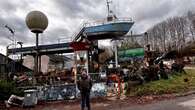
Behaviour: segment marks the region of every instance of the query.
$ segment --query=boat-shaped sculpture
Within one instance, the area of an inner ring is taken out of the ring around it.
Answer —
[[[90,40],[105,39],[119,37],[123,36],[128,33],[133,24],[134,24],[131,19],[115,19],[115,20],[103,22],[101,24],[97,24],[93,25],[87,24],[87,25],[84,30],[84,34],[87,38],[88,39]]]
[[[107,0],[108,14],[108,15],[106,19],[98,21],[85,23],[83,27],[81,29],[77,35],[76,35],[74,40],[77,40],[84,37],[88,39],[89,40],[94,40],[107,39],[112,38],[121,37],[128,33],[130,29],[134,23],[132,20],[133,19],[120,19],[116,17],[114,13],[110,10],[109,6],[109,2]]]

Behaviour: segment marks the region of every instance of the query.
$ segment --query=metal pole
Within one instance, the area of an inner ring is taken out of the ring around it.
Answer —
[[[117,42],[116,40],[114,46],[115,44],[115,66],[118,67],[118,56],[117,52],[118,54],[117,46]]]
[[[38,59],[39,63],[38,62],[39,66],[38,64],[39,67],[38,72],[41,72],[41,55],[38,56],[39,60]]]
[[[20,71],[23,72],[22,67],[22,62],[23,64],[22,58],[22,54],[21,52],[20,58],[21,68],[20,66]],[[20,44],[21,50],[22,52],[22,41]]]
[[[89,60],[88,57],[89,59],[88,54],[89,56],[88,52],[89,52],[87,49],[86,54],[86,62],[87,74],[89,74]]]
[[[8,53],[8,49],[9,45],[7,46],[6,47],[6,79],[8,82],[8,73],[9,75],[8,62],[9,62],[8,59],[9,61],[8,55],[9,57]]]
[[[21,49],[22,51],[23,42],[16,42],[20,45]],[[22,52],[20,56],[21,64],[22,62],[22,55],[23,57]]]
[[[147,42],[147,46],[149,42],[148,39],[148,33],[146,33]]]
[[[12,70],[13,69],[8,69],[9,63],[9,51],[8,53],[9,46],[13,45],[13,43],[6,46],[6,77],[7,81],[8,79],[9,70],[12,72]],[[12,51],[13,51],[13,50],[12,49]],[[13,52],[12,53],[13,55]]]
[[[39,67],[38,62],[39,58],[38,60],[39,51],[38,48],[39,50],[38,45],[39,41],[38,37],[38,33],[36,33],[36,73],[38,74],[39,71],[38,70]]]
[[[74,52],[74,56],[75,66],[74,64],[75,68],[75,73],[74,77],[75,81],[75,85],[77,82],[77,71],[78,73],[77,64],[77,54],[75,50]]]
[[[34,78],[34,82],[35,80],[34,84],[36,84],[36,80],[35,75],[39,74],[38,73],[38,66],[39,68],[38,63],[38,56],[39,52],[38,48],[39,50],[38,45],[38,41],[39,43],[38,38],[39,33],[36,33],[36,50],[35,63],[34,61],[35,65],[34,63],[35,68],[34,71],[34,76],[33,74]]]
[[[22,56],[23,58],[22,54],[22,52],[20,58],[22,64]],[[22,43],[21,45],[21,51],[22,49]]]

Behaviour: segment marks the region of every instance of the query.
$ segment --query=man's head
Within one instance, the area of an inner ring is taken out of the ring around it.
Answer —
[[[87,73],[85,72],[87,71],[82,71],[81,76],[82,79],[87,79],[88,77]]]

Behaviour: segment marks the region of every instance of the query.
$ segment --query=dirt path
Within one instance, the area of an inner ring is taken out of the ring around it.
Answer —
[[[93,99],[91,104],[92,108],[92,110],[122,110],[131,107],[142,105],[146,105],[151,103],[155,103],[159,101],[164,100],[174,99],[174,96],[170,95],[166,95],[162,96],[154,96],[136,97],[131,97],[120,99],[115,98],[117,97],[111,97],[103,98]],[[80,102],[78,101],[74,101],[68,102],[62,101],[60,102],[50,102],[44,103],[40,105],[38,105],[34,108],[30,108],[30,110],[80,110]],[[11,109],[9,110],[29,110],[28,108],[24,109],[15,107]]]

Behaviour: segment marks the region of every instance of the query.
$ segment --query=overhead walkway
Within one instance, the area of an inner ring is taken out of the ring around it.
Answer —
[[[70,43],[61,43],[59,44],[42,45],[39,45],[39,55],[43,55],[56,54],[65,53],[69,53],[73,52],[73,50],[71,46],[70,48]],[[36,53],[36,47],[34,46],[29,47],[17,48],[8,49],[8,55],[15,54],[31,55],[35,55]]]
[[[69,45],[73,42],[66,42],[68,43],[51,44],[47,45],[39,45],[39,55],[44,55],[57,54],[66,53],[70,53],[74,52],[73,48]],[[24,56],[27,55],[36,55],[36,51],[37,51],[35,46],[30,46],[32,47],[15,48],[8,49],[7,52],[8,55],[19,54],[23,54]],[[77,33],[72,37],[74,38],[73,41],[74,42],[78,42],[81,41],[83,37],[81,37],[85,34],[83,34],[85,30],[85,26],[83,26],[79,29],[81,30],[77,32],[79,33]]]

